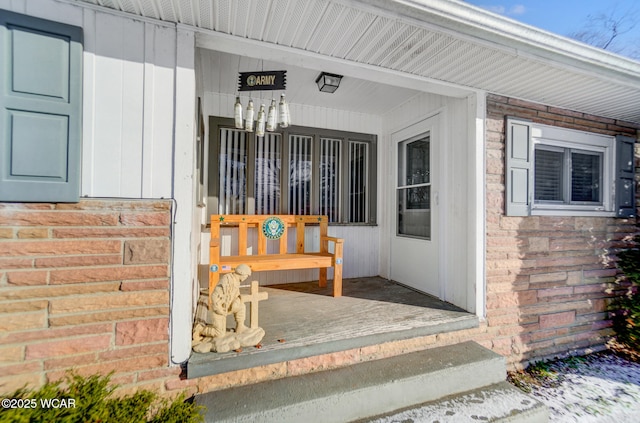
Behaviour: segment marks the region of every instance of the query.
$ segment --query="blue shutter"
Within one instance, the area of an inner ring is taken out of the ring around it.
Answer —
[[[79,200],[80,183],[82,82],[82,28],[44,20],[2,10],[0,14],[0,201],[74,202]]]
[[[511,216],[529,216],[530,210],[533,194],[532,177],[533,149],[533,145],[531,137],[531,122],[523,120],[511,118],[507,118],[506,123],[506,160],[505,167],[506,171],[505,178],[506,187],[505,194],[505,201],[506,215]]]
[[[628,218],[635,216],[635,178],[634,155],[634,149],[635,139],[628,136],[617,135],[616,138],[616,190],[615,194],[616,212],[618,217]]]

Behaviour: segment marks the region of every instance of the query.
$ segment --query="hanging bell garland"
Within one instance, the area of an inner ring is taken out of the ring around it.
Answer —
[[[253,102],[254,101],[250,100],[249,101],[246,112],[245,123],[245,130],[248,132],[253,132],[254,130],[254,109]]]
[[[282,93],[280,98],[279,109],[279,125],[283,128],[287,128],[290,124],[290,116],[288,103],[286,101],[284,92]]]
[[[277,119],[276,100],[272,98],[268,111],[268,115],[266,125],[266,129],[268,132],[272,132],[276,130],[277,126]]]
[[[265,132],[266,117],[265,110],[265,105],[261,104],[257,117],[256,134],[259,137],[263,137]]]
[[[243,113],[242,106],[240,100],[240,96],[236,97],[236,101],[234,107],[234,114],[235,128],[238,129],[243,129],[244,124],[243,119]]]
[[[234,124],[236,129],[243,129],[248,132],[257,132],[257,136],[264,136],[265,131],[272,132],[276,130],[279,125],[282,128],[287,128],[291,123],[289,106],[285,98],[285,93],[281,94],[279,104],[277,104],[275,99],[272,99],[267,111],[265,104],[261,104],[257,114],[252,99],[249,100],[245,111],[243,108],[239,96],[236,97],[233,114],[234,118]]]

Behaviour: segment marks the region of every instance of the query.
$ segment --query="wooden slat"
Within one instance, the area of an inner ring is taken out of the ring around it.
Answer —
[[[305,231],[305,227],[303,219],[299,219],[297,223],[296,232],[296,252],[299,253],[304,253],[304,243]]]
[[[210,252],[209,275],[209,293],[212,293],[219,280],[220,274],[219,272],[212,272],[211,266],[215,264],[219,267],[221,266],[215,261],[219,261],[220,255],[220,228],[219,224],[214,224],[212,219],[211,231]],[[209,297],[209,306],[211,309],[211,297]]]
[[[325,237],[327,236],[328,228],[328,223],[326,219],[325,219],[320,222],[320,238]]]
[[[287,252],[287,243],[288,239],[287,238],[288,234],[288,230],[285,230],[282,236],[279,241],[279,253],[282,254],[286,254]]]
[[[247,255],[247,241],[248,231],[247,226],[248,226],[246,222],[239,223],[238,240],[238,255],[242,256]]]
[[[266,255],[242,256],[226,256],[221,258],[222,264],[234,268],[241,264],[247,264],[251,267],[252,271],[264,271],[279,270],[302,269],[327,267],[331,267],[333,259],[329,254],[325,256],[318,254],[268,254]]]

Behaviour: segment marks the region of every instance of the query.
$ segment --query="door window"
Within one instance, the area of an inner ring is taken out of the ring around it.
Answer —
[[[405,236],[431,240],[431,186],[430,163],[430,141],[429,136],[422,136],[418,139],[406,141],[398,144],[398,176],[397,197],[398,211],[397,234]]]

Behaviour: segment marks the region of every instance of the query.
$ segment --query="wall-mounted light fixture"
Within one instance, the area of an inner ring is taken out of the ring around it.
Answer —
[[[316,80],[318,87],[321,92],[325,92],[332,93],[336,91],[340,84],[341,80],[343,76],[341,75],[334,74],[322,72]]]

